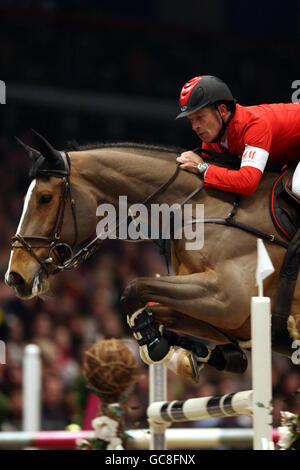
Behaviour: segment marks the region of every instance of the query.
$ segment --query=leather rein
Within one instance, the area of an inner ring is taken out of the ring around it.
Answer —
[[[103,241],[97,237],[78,250],[74,256],[73,251],[76,246],[78,239],[78,229],[75,202],[72,196],[70,177],[71,167],[70,158],[67,152],[61,152],[65,165],[65,170],[40,170],[41,176],[50,176],[61,178],[62,183],[61,188],[61,193],[54,226],[49,236],[23,235],[17,233],[12,238],[12,249],[18,248],[25,249],[40,265],[43,270],[48,274],[48,269],[52,264],[55,268],[52,274],[57,274],[58,272],[75,268],[85,261],[98,250]],[[236,195],[236,199],[229,215],[225,218],[205,218],[200,222],[219,224],[238,228],[277,245],[288,248],[288,244],[282,241],[273,235],[259,230],[246,224],[236,221],[234,217],[237,211],[240,199],[240,195]],[[71,246],[67,243],[61,242],[61,233],[63,224],[66,204],[69,199],[74,227],[74,240]],[[144,199],[140,204],[150,203],[167,189],[176,179],[180,170],[178,162],[174,173],[167,181],[151,194]],[[204,186],[203,180],[200,186],[193,191],[181,202],[180,208],[202,190]],[[44,248],[49,245],[49,253],[47,257],[42,259],[36,254],[34,250],[40,248]],[[54,251],[60,263],[56,265],[52,257]],[[31,241],[36,241],[41,242],[44,244],[32,246]],[[160,252],[168,259],[165,248]],[[201,221],[194,218],[190,223],[196,223]],[[117,229],[124,220],[118,222]],[[152,241],[156,244],[160,246],[158,242]]]

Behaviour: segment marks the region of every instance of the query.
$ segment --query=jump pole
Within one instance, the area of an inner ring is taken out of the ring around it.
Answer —
[[[272,375],[271,352],[271,325],[270,298],[264,297],[252,297],[251,302],[251,311],[252,351],[251,355],[252,365],[253,408],[253,427],[254,433],[253,450],[273,450],[272,433]]]
[[[167,367],[162,363],[160,364],[149,364],[149,404],[154,403],[158,401],[167,401]],[[153,421],[149,421],[150,435],[150,441],[149,450],[166,450],[166,433],[165,435],[166,425],[161,426],[160,424]],[[150,306],[156,304],[156,302],[149,302],[148,305]],[[160,277],[160,274],[156,273],[155,277]]]
[[[253,427],[254,433],[253,450],[274,450],[272,438],[272,357],[271,334],[271,303],[270,298],[263,296],[263,280],[275,271],[270,258],[262,240],[258,238],[257,243],[257,260],[256,281],[259,297],[251,297],[251,350],[252,372],[253,404]]]
[[[223,447],[229,447],[237,449],[251,448],[253,439],[253,428],[171,428],[166,430],[166,441],[168,449],[211,449]],[[86,439],[97,440],[94,431],[82,430],[84,431],[50,431],[28,432],[17,431],[9,432],[0,432],[0,450],[6,450],[21,449],[31,447],[42,449],[76,449],[77,439]],[[149,449],[150,439],[149,429],[137,429],[125,431],[129,434],[128,445],[128,450],[140,450]],[[273,429],[273,437],[275,443],[279,440],[278,429]]]
[[[154,404],[160,401],[167,401],[167,375],[166,366],[163,364],[150,364],[149,367],[149,403]],[[165,450],[166,446],[165,430],[167,426],[157,423],[153,421],[149,421],[150,435],[150,450]]]
[[[41,424],[41,365],[40,350],[38,346],[33,344],[30,344],[26,346],[25,345],[23,363],[23,410],[22,423],[23,431],[36,432],[40,430]]]

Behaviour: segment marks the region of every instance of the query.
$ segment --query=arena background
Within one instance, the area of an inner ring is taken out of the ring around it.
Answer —
[[[0,365],[0,430],[21,430],[22,402],[22,383],[21,364],[24,344],[35,343],[41,347],[43,359],[43,390],[42,429],[64,429],[69,423],[78,423],[86,428],[90,425],[84,417],[87,394],[81,374],[82,355],[90,345],[101,338],[131,338],[119,301],[121,292],[130,280],[138,276],[166,272],[164,263],[156,249],[148,244],[107,242],[101,251],[80,268],[53,278],[50,295],[45,300],[37,299],[22,303],[5,285],[3,279],[8,263],[11,237],[15,232],[22,209],[23,199],[28,183],[28,161],[13,139],[15,134],[30,143],[33,139],[29,128],[34,128],[48,138],[58,148],[65,149],[74,138],[78,143],[130,141],[169,145],[190,149],[200,144],[185,120],[175,122],[181,86],[191,77],[201,74],[217,75],[228,83],[240,104],[247,105],[291,100],[293,81],[299,79],[300,5],[299,0],[289,0],[287,9],[278,1],[190,0],[186,2],[177,0],[127,1],[118,0],[88,1],[48,0],[19,2],[1,0],[0,5],[0,79],[6,82],[8,103],[0,108],[0,223],[0,337],[7,345],[6,365]],[[169,399],[222,394],[250,388],[250,366],[244,376],[221,373],[207,367],[203,372],[199,385],[189,385],[169,373]],[[274,420],[279,420],[279,410],[300,411],[299,404],[292,395],[300,386],[299,366],[273,354]],[[126,420],[129,428],[147,427],[145,412],[148,400],[147,370],[141,365],[142,379],[130,390]],[[190,426],[247,427],[252,424],[246,416],[185,424]]]

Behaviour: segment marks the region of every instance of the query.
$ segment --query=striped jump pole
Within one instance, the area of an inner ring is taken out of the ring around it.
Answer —
[[[249,390],[220,396],[215,396],[195,398],[182,401],[177,400],[168,402],[161,401],[150,404],[147,411],[149,422],[154,424],[161,425],[161,427],[170,425],[171,423],[209,419],[209,418],[230,417],[242,414],[252,415],[253,390]]]

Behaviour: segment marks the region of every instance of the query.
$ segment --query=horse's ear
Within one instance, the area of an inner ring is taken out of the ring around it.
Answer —
[[[62,162],[63,166],[64,169],[64,165],[60,152],[55,149],[47,140],[36,131],[33,129],[30,130],[38,137],[39,141],[39,150],[40,148],[42,154],[45,158],[48,161],[53,163],[56,168],[57,164],[60,167]]]
[[[18,144],[22,147],[25,152],[30,158],[31,160],[35,161],[41,154],[40,152],[29,146],[23,142],[17,137],[16,136],[14,137]]]

